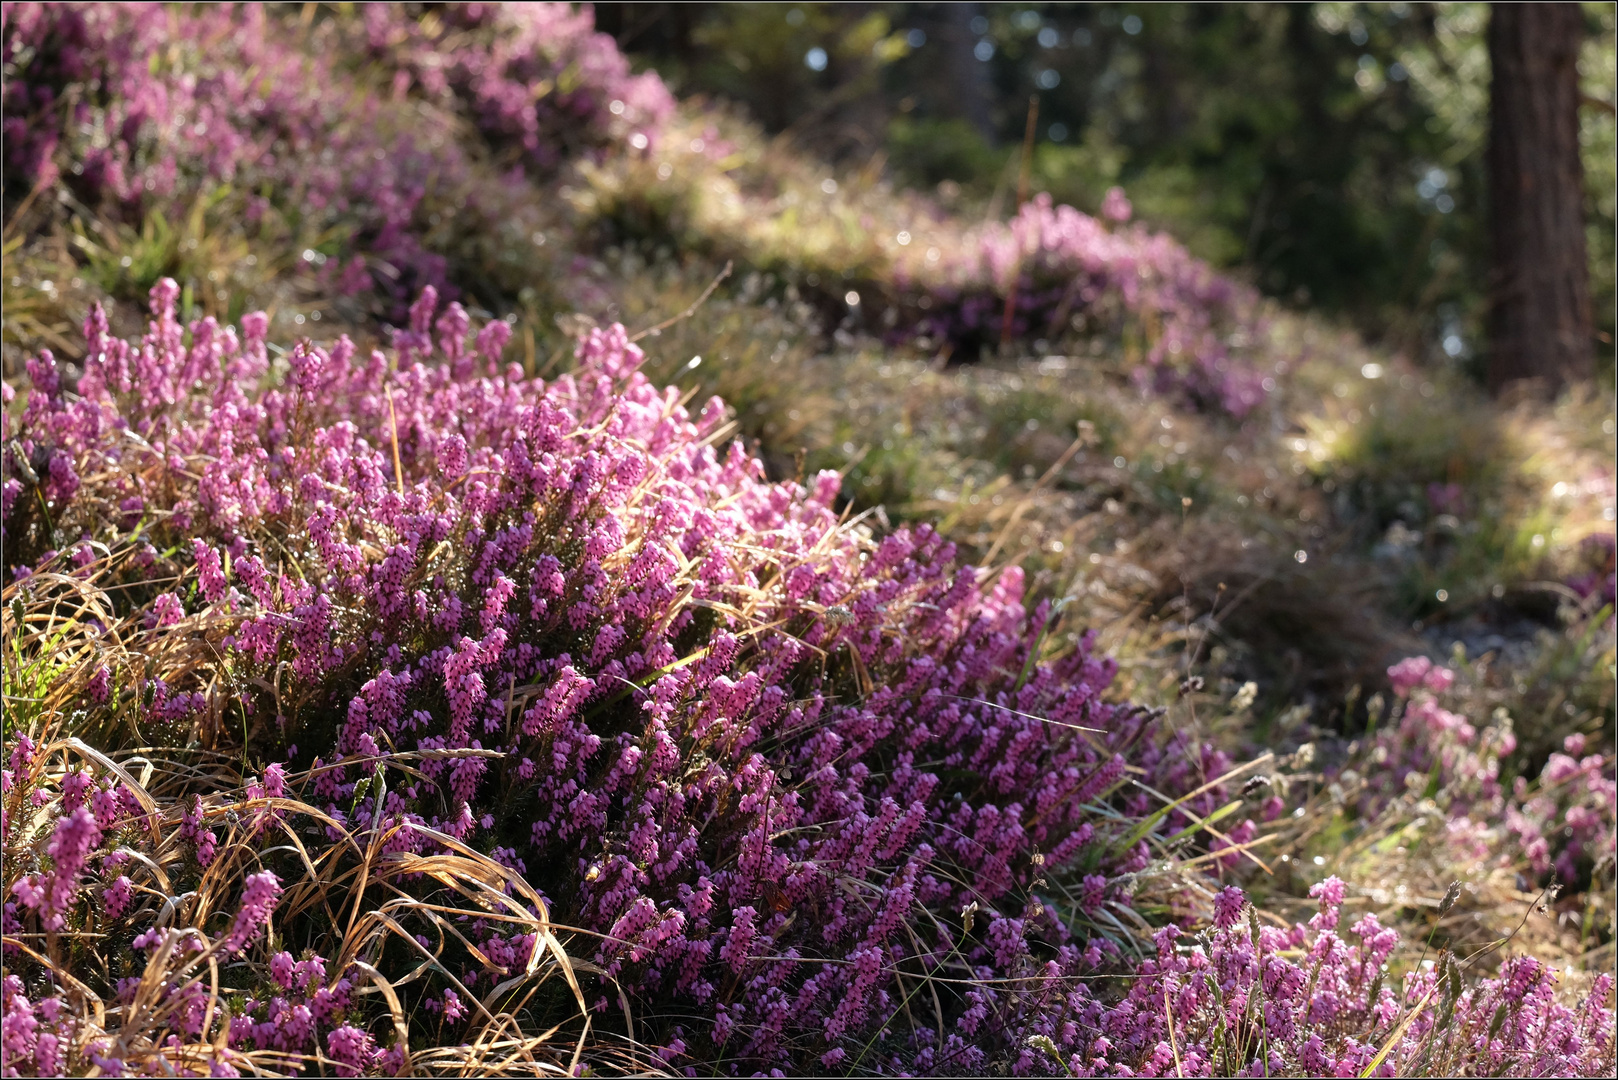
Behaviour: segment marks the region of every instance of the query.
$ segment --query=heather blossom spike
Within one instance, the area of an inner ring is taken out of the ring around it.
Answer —
[[[281,884],[273,872],[265,871],[247,877],[239,909],[229,931],[219,944],[220,949],[227,953],[239,952],[254,941],[269,921],[281,894]]]

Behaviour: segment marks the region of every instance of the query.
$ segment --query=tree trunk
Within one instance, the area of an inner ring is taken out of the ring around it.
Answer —
[[[968,120],[990,146],[999,142],[990,112],[993,89],[989,83],[988,65],[976,59],[974,50],[978,37],[971,29],[972,20],[981,13],[978,3],[951,3],[945,9],[945,42],[949,66],[954,83],[955,103],[961,115]]]
[[[1592,373],[1593,355],[1578,118],[1580,96],[1576,63],[1584,34],[1583,15],[1577,3],[1512,4],[1493,4],[1488,36],[1492,75],[1489,167],[1494,271],[1491,291],[1489,385],[1496,391],[1513,382],[1533,378],[1548,393]]]

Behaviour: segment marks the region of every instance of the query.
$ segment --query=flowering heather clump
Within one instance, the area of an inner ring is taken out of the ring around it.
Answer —
[[[489,136],[519,142],[529,163],[554,168],[561,151],[629,144],[643,148],[673,107],[656,75],[634,76],[608,37],[592,32],[590,16],[563,4],[453,6],[430,20],[391,4],[366,7],[363,35],[394,80],[388,95],[354,73],[329,38],[349,32],[348,15],[322,26],[313,40],[262,7],[7,3],[4,14],[6,186],[20,194],[59,178],[91,206],[188,208],[196,197],[223,184],[250,193],[245,216],[253,224],[272,211],[300,221],[310,233],[343,236],[349,256],[322,270],[330,287],[345,294],[376,287],[400,296],[427,283],[445,289],[446,258],[426,245],[423,200],[431,192],[466,191],[475,207],[515,228],[511,182],[476,181],[472,151],[457,141],[455,113],[465,106]],[[417,85],[433,105],[406,97]],[[436,38],[425,28],[428,22],[444,31]]]
[[[672,96],[655,72],[635,75],[610,35],[595,32],[592,12],[559,2],[509,5],[472,3],[442,5],[441,19],[420,19],[417,5],[367,5],[364,14],[366,41],[371,53],[398,70],[396,89],[414,81],[430,98],[449,104],[463,102],[482,131],[497,143],[508,140],[518,146],[530,167],[554,169],[565,152],[592,149],[610,140],[644,150],[653,144],[676,107]]]
[[[1063,1061],[1073,1075],[1377,1076],[1422,1075],[1598,1076],[1612,1072],[1615,1049],[1610,975],[1600,975],[1591,994],[1575,1009],[1557,1003],[1555,974],[1534,958],[1518,957],[1502,963],[1498,977],[1469,981],[1456,957],[1448,953],[1401,979],[1390,976],[1386,964],[1400,937],[1367,914],[1342,933],[1344,884],[1332,877],[1310,890],[1321,906],[1307,926],[1264,926],[1238,889],[1228,888],[1216,899],[1214,925],[1193,937],[1172,924],[1156,934],[1157,956],[1142,963],[1125,999],[1110,1008],[1093,1002],[1077,1015],[1048,1014],[1041,1022],[1052,1033],[1030,1040],[1031,1048]],[[1087,1034],[1075,1052],[1061,1045],[1060,1035],[1076,1026]]]
[[[1400,798],[1437,798],[1449,816],[1446,834],[1449,842],[1468,858],[1525,859],[1534,874],[1545,881],[1551,873],[1564,887],[1588,882],[1593,868],[1604,864],[1609,876],[1618,844],[1618,763],[1611,754],[1589,752],[1584,734],[1568,735],[1560,752],[1551,754],[1536,777],[1524,776],[1513,756],[1518,746],[1510,717],[1501,710],[1480,726],[1445,704],[1461,709],[1456,672],[1419,655],[1402,660],[1387,670],[1398,700],[1386,725],[1362,751],[1368,786],[1361,810],[1367,817],[1383,811]]]
[[[228,797],[163,806],[119,774],[60,765],[63,753],[82,754],[82,745],[61,741],[42,747],[20,734],[0,778],[5,856],[4,1076],[80,1074],[93,1064],[109,1076],[129,1073],[236,1076],[267,1064],[280,1069],[311,1056],[323,1033],[332,1057],[356,1070],[376,1065],[396,1074],[403,1060],[399,1043],[380,1051],[373,1036],[351,1026],[372,1019],[350,996],[356,983],[370,978],[366,957],[375,957],[376,915],[369,915],[326,951],[333,959],[309,950],[299,961],[283,950],[261,965],[258,945],[283,896],[282,882],[271,869],[244,874],[261,852],[234,832],[217,859],[199,859],[185,839],[200,819],[230,826],[270,798],[261,787],[234,806]],[[354,839],[339,831],[329,849],[310,844],[314,857],[339,874],[336,860],[353,856]],[[407,879],[411,868],[374,859],[370,871],[379,883]],[[284,799],[277,813],[295,812],[304,826],[323,815]],[[224,970],[227,997],[210,988],[209,964]],[[466,874],[467,866],[453,858],[439,860],[438,873]],[[502,868],[486,860],[472,871],[498,882]],[[17,867],[38,864],[44,855],[47,870],[18,876]],[[412,911],[395,907],[391,918],[414,921]],[[79,801],[93,791],[94,819]],[[105,887],[86,887],[85,874]],[[543,915],[524,921],[540,927]]]
[[[1153,713],[1102,701],[1115,667],[1081,642],[1053,662],[1039,660],[1054,614],[1021,605],[1022,575],[1013,567],[988,586],[926,527],[874,541],[840,523],[830,504],[841,478],[823,473],[810,488],[765,482],[757,460],[710,445],[724,409],[712,400],[696,419],[636,371],[643,356],[616,327],[581,341],[578,371],[547,384],[498,365],[505,324],[473,330],[457,304],[440,313],[430,291],[413,307],[395,365],[379,352],[361,364],[346,338],[329,350],[301,342],[272,369],[257,314],[237,329],[174,320],[175,285],[154,288],[152,323],[138,344],[111,339],[98,312],[88,319],[86,372],[69,395],[48,353],[30,364],[34,388],[7,450],[98,481],[26,487],[8,480],[4,540],[23,593],[100,567],[161,616],[126,610],[150,639],[186,624],[216,637],[242,720],[314,770],[303,794],[342,828],[386,832],[386,852],[427,856],[461,841],[518,867],[564,919],[593,933],[592,958],[630,994],[712,1014],[712,1031],[673,1033],[693,1056],[836,1065],[891,1019],[901,964],[934,975],[957,969],[989,986],[1041,963],[1058,982],[1098,965],[1111,949],[1072,938],[1069,927],[1129,901],[1120,879],[1147,865],[1147,831],[1125,835],[1154,805],[1142,791],[1123,798],[1129,761],[1160,791],[1187,791],[1229,765],[1156,734]],[[1017,1032],[981,1017],[940,1043],[928,1024],[885,1041],[884,1055],[965,1066]],[[139,723],[203,721],[204,696],[155,678],[133,703]],[[222,950],[250,944],[277,894],[274,878],[253,877]],[[175,807],[179,835],[202,867],[224,854],[203,802]],[[531,949],[493,925],[473,932],[481,953],[503,968]],[[418,769],[371,800],[374,764],[403,751],[423,756]],[[55,552],[95,543],[112,553],[106,562],[68,568]],[[1217,786],[1183,808],[1205,814],[1218,804]],[[110,674],[117,686],[149,677],[134,667]],[[1070,897],[1045,882],[1084,879]],[[1190,823],[1178,809],[1160,827]]]
[[[1233,331],[1247,329],[1256,317],[1257,295],[1198,260],[1170,236],[1124,225],[1132,211],[1121,189],[1109,191],[1103,213],[1112,226],[1041,194],[1026,204],[1009,224],[992,223],[965,235],[935,270],[921,254],[900,263],[901,277],[924,284],[933,295],[931,311],[919,324],[919,331],[952,339],[974,334],[999,339],[1007,289],[1013,290],[1012,333],[1019,338],[1056,336],[1072,315],[1111,317],[1116,308],[1146,330],[1145,379],[1155,390],[1178,393],[1241,417],[1262,401],[1267,391],[1262,376],[1231,354],[1227,341]]]
[[[675,102],[655,72],[635,75],[610,37],[594,32],[591,12],[563,4],[366,5],[362,14],[330,13],[303,27],[253,4],[236,7],[7,3],[4,14],[6,185],[15,196],[59,179],[87,204],[123,218],[161,208],[176,217],[226,186],[242,194],[245,222],[297,221],[324,288],[347,296],[374,289],[391,298],[401,318],[404,299],[425,284],[448,291],[448,247],[428,200],[451,201],[507,240],[545,236],[537,206],[554,202],[525,181],[550,179],[565,162],[598,160],[617,148],[644,167],[670,125]],[[943,249],[902,248],[857,270],[859,255],[836,272],[876,273],[925,306],[899,332],[965,342],[999,340],[1006,292],[1013,293],[1011,332],[1020,339],[1056,336],[1078,315],[1098,327],[1125,324],[1143,338],[1141,378],[1149,387],[1242,417],[1265,397],[1264,379],[1230,352],[1240,334],[1254,335],[1256,296],[1193,257],[1171,237],[1129,224],[1129,200],[1115,188],[1098,220],[1040,195],[1012,220],[967,231],[946,223],[936,230]],[[724,187],[724,172],[710,163],[723,143],[711,129],[680,159]],[[737,191],[745,216],[774,221],[781,212]],[[743,258],[769,262],[764,242]],[[328,267],[324,252],[335,242],[342,252]],[[584,297],[575,272],[569,293]],[[468,121],[482,137],[467,144]]]

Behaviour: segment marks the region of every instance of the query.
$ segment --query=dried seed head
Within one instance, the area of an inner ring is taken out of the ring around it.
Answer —
[[[1028,1038],[1027,1043],[1029,1047],[1047,1055],[1059,1062],[1063,1062],[1059,1049],[1050,1037],[1043,1035],[1035,1035]]]
[[[1448,913],[1459,899],[1461,891],[1461,885],[1460,881],[1454,881],[1449,886],[1440,904],[1438,913],[1441,918]]]
[[[1562,883],[1553,880],[1545,889],[1542,900],[1539,905],[1539,910],[1543,913],[1549,914],[1551,905],[1557,900],[1562,888]]]

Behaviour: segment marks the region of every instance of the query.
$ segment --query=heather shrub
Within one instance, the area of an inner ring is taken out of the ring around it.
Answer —
[[[964,230],[921,199],[900,200],[868,183],[844,189],[778,154],[753,164],[704,117],[676,118],[671,96],[655,74],[633,75],[609,37],[593,32],[590,15],[561,5],[371,6],[361,15],[332,13],[298,23],[262,8],[11,5],[5,13],[7,187],[14,198],[59,178],[85,204],[129,225],[157,223],[154,235],[127,236],[98,258],[110,286],[133,301],[162,275],[185,272],[216,314],[239,313],[254,280],[222,252],[207,260],[184,240],[165,244],[169,223],[225,198],[216,226],[239,219],[275,249],[302,251],[317,289],[349,298],[380,294],[385,315],[402,320],[404,301],[423,285],[474,287],[486,303],[508,304],[540,277],[559,277],[542,289],[550,303],[589,302],[564,254],[536,250],[567,227],[546,204],[570,201],[583,223],[639,221],[639,228],[798,277],[839,314],[850,285],[889,337],[935,349],[944,342],[964,359],[1002,338],[1002,299],[1011,293],[1011,340],[1126,330],[1141,385],[1241,417],[1267,393],[1242,351],[1258,337],[1255,296],[1194,258],[1169,237],[1126,225],[1127,199],[1111,197],[1107,223],[1036,198],[1009,223]],[[589,189],[545,195],[565,167],[575,167]],[[93,252],[108,241],[86,235],[80,243]],[[462,220],[459,232],[444,226],[447,212]]]
[[[636,371],[644,356],[617,329],[592,331],[579,347],[579,369],[548,384],[498,364],[505,324],[472,333],[466,314],[425,294],[396,340],[399,360],[301,343],[272,367],[257,314],[235,328],[176,322],[172,281],[153,289],[153,319],[140,343],[114,340],[98,314],[86,323],[88,359],[73,395],[48,352],[29,365],[34,388],[8,440],[4,527],[12,595],[37,597],[94,573],[110,617],[149,649],[198,633],[218,650],[208,665],[152,673],[132,655],[94,668],[84,724],[197,738],[241,727],[254,749],[306,777],[299,794],[339,829],[386,837],[385,850],[431,859],[449,837],[517,868],[628,1000],[700,1009],[714,1025],[656,1032],[669,1049],[746,1062],[846,1065],[892,1020],[905,970],[932,979],[955,969],[1015,1000],[1019,970],[1043,962],[1062,980],[1102,964],[1115,946],[1076,927],[1105,924],[1147,862],[1153,830],[1192,830],[1215,805],[1228,758],[1156,731],[1154,713],[1102,699],[1115,667],[1080,639],[1047,656],[1057,624],[1049,604],[1025,611],[1016,567],[985,583],[927,527],[875,539],[841,524],[829,505],[841,479],[825,473],[809,487],[768,483],[738,444],[720,454],[709,437],[724,414],[716,400],[694,418]],[[880,1039],[883,1058],[972,1066],[1018,1032],[992,1025],[970,1042],[923,1024]],[[1155,792],[1197,791],[1165,814],[1125,776],[1131,762]],[[591,1008],[616,1009],[617,993],[599,993]],[[423,759],[393,778],[397,755]]]
[[[969,346],[1010,338],[1053,338],[1080,326],[1092,332],[1116,325],[1121,315],[1139,344],[1137,377],[1153,390],[1183,394],[1193,403],[1242,417],[1263,400],[1270,387],[1232,345],[1248,345],[1256,335],[1258,297],[1250,289],[1218,274],[1165,234],[1127,226],[1131,208],[1121,189],[1112,189],[1100,220],[1068,206],[1053,206],[1048,195],[1034,197],[1008,224],[992,223],[966,235],[948,249],[904,250],[900,263],[902,278],[928,283],[932,298],[917,327],[921,333]]]
[[[1012,220],[968,228],[917,196],[897,196],[867,179],[846,178],[843,183],[767,157],[751,181],[745,161],[728,175],[712,174],[702,157],[689,152],[683,135],[647,159],[615,159],[609,167],[583,170],[592,188],[577,201],[585,214],[640,229],[638,240],[675,239],[682,247],[713,250],[779,273],[814,295],[825,317],[841,329],[880,332],[893,345],[908,345],[970,362],[1005,341],[1021,344],[1120,335],[1130,344],[1125,359],[1138,385],[1196,407],[1241,419],[1273,390],[1250,354],[1263,336],[1254,291],[1214,271],[1169,236],[1126,224],[1121,211],[1105,222],[1043,196],[1028,201]],[[712,129],[689,141],[689,150],[712,143]]]
[[[1614,824],[1618,819],[1618,760],[1597,740],[1575,731],[1542,761],[1520,754],[1513,719],[1504,707],[1496,707],[1487,718],[1467,715],[1479,699],[1475,672],[1462,668],[1464,679],[1458,686],[1457,671],[1417,655],[1402,660],[1387,671],[1396,699],[1377,731],[1367,738],[1343,779],[1360,786],[1359,813],[1366,818],[1410,819],[1419,801],[1432,800],[1445,821],[1441,841],[1454,865],[1523,867],[1534,882],[1568,890],[1601,889],[1611,882],[1618,845]]]
[[[446,290],[451,259],[464,271],[457,278],[499,292],[515,251],[530,251],[556,223],[521,179],[486,159],[508,141],[520,147],[524,163],[552,170],[564,154],[644,145],[673,105],[655,76],[633,76],[612,44],[566,5],[471,6],[438,16],[387,7],[368,8],[362,22],[342,13],[297,26],[264,6],[175,8],[158,5],[19,5],[5,10],[7,193],[12,199],[59,180],[87,206],[113,219],[145,222],[147,235],[127,237],[102,261],[109,288],[135,301],[161,276],[196,267],[186,284],[210,296],[215,314],[244,311],[244,293],[270,270],[244,275],[238,256],[205,263],[187,245],[164,245],[150,231],[224,200],[214,232],[226,217],[271,248],[302,253],[315,288],[342,298],[381,293],[385,312],[402,319],[407,300],[425,284]],[[443,205],[482,218],[497,250],[441,229]],[[468,119],[493,142],[487,147],[464,137]],[[80,241],[91,252],[109,242],[101,235]]]
[[[429,98],[465,111],[498,149],[509,146],[530,169],[551,170],[573,156],[623,142],[643,150],[659,137],[676,104],[656,73],[634,75],[610,35],[595,33],[592,13],[564,4],[495,5],[477,3],[445,5],[368,5],[363,15],[365,43],[371,53],[395,71],[395,93],[415,85]]]
[[[718,401],[694,417],[637,371],[644,355],[615,327],[580,341],[577,370],[546,383],[499,364],[505,324],[483,327],[426,293],[388,355],[301,343],[272,365],[258,314],[237,329],[174,319],[175,285],[160,283],[144,339],[120,342],[94,314],[75,394],[48,352],[30,364],[31,392],[6,431],[7,634],[21,633],[31,611],[79,611],[7,665],[7,682],[60,704],[7,719],[7,946],[102,924],[158,959],[87,984],[84,954],[23,952],[7,992],[8,1031],[36,1068],[149,1056],[153,1028],[123,1030],[89,1008],[90,995],[156,1002],[170,1064],[323,1058],[351,1071],[436,1061],[442,1041],[509,1010],[534,1031],[586,1010],[668,1061],[801,1069],[1040,1070],[1046,1046],[1075,1070],[1160,1068],[1153,977],[1187,975],[1177,1015],[1194,1019],[1208,1000],[1166,939],[1122,1003],[1087,987],[1122,961],[1131,892],[1156,872],[1153,847],[1207,835],[1217,866],[1234,866],[1256,826],[1214,829],[1230,758],[1159,730],[1156,713],[1103,699],[1116,665],[1065,633],[1048,604],[1025,610],[1016,567],[987,583],[927,527],[874,538],[831,512],[839,477],[772,485],[738,445],[717,451]],[[1331,1000],[1349,1002],[1339,1034],[1287,1042],[1326,997],[1294,988],[1264,1015],[1277,1070],[1374,1057],[1357,1007],[1413,1054],[1436,993],[1418,985],[1389,1005],[1355,968]],[[150,739],[208,747],[241,730],[264,775],[207,793],[178,773],[158,799],[113,760],[56,733],[63,723],[112,746]],[[1555,1004],[1546,972],[1520,979],[1561,1034],[1508,1033],[1509,1052],[1553,1053],[1580,1069],[1610,1050],[1594,1035],[1603,991],[1574,1014]],[[1257,1051],[1222,1040],[1234,1019],[1211,1012],[1168,1042],[1234,1069]],[[351,858],[394,899],[371,911],[358,883],[347,920],[327,894]],[[449,939],[433,905],[441,886],[483,907]],[[1609,802],[1583,812],[1612,818],[1601,757],[1573,779]],[[166,916],[153,900],[194,881],[189,907]],[[531,987],[566,970],[576,1001]],[[357,1005],[352,992],[367,977],[393,994]],[[1505,989],[1477,983],[1466,1000],[1491,1009]],[[200,965],[243,955],[203,991]],[[1532,805],[1508,815],[1508,829],[1553,816]],[[254,839],[280,828],[294,843],[273,848]]]
[[[1058,1058],[1056,1042],[1031,1038],[1030,1049],[1063,1062],[1071,1075],[1382,1076],[1417,1075],[1601,1075],[1612,1068],[1615,1050],[1611,1010],[1605,1007],[1614,980],[1604,973],[1580,1005],[1570,1008],[1556,1001],[1556,974],[1531,956],[1512,957],[1493,978],[1472,979],[1470,959],[1446,952],[1401,978],[1391,975],[1387,962],[1399,946],[1399,934],[1369,913],[1345,927],[1344,883],[1333,876],[1310,889],[1320,908],[1307,925],[1266,926],[1238,888],[1228,886],[1214,897],[1212,924],[1193,935],[1172,924],[1157,932],[1155,957],[1142,963],[1125,999],[1106,1011],[1096,1006],[1084,1025],[1099,1033],[1082,1053]]]

